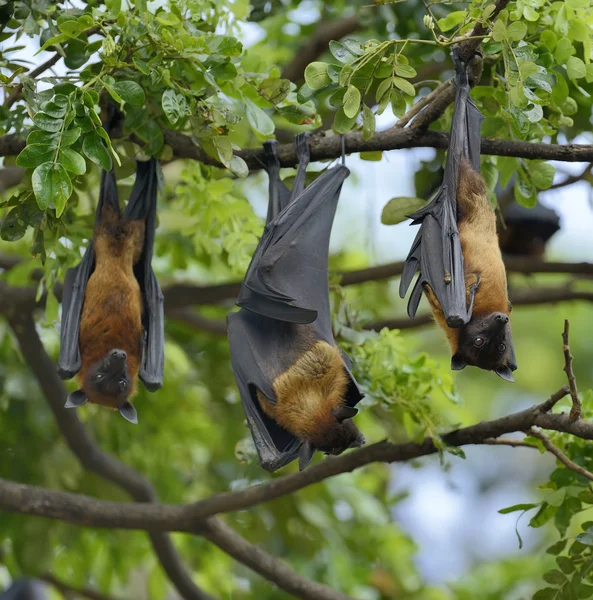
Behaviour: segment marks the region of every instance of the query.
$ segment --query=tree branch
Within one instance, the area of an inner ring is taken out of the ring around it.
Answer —
[[[526,432],[529,436],[534,437],[540,440],[546,450],[552,454],[563,464],[569,469],[575,472],[593,482],[593,473],[582,467],[573,461],[567,456],[557,447],[552,442],[550,438],[542,432],[533,428]]]
[[[35,78],[37,77],[55,65],[62,57],[57,53],[26,75],[30,78]],[[6,99],[3,106],[5,109],[9,109],[13,106],[15,102],[19,100],[22,94],[23,84],[20,82]]]
[[[359,15],[355,14],[335,21],[331,21],[326,23],[320,22],[314,34],[298,50],[290,63],[285,66],[282,72],[282,77],[290,80],[295,83],[300,83],[303,79],[305,68],[327,50],[331,40],[338,40],[350,34],[362,29]]]
[[[569,341],[569,331],[570,325],[568,320],[565,320],[564,330],[562,335],[563,343],[563,351],[565,359],[565,363],[564,370],[568,379],[571,397],[573,405],[570,414],[571,419],[576,420],[580,418],[582,410],[581,402],[578,396],[578,392],[576,380],[572,366],[573,358],[570,350]]]
[[[402,462],[437,453],[437,448],[431,438],[426,438],[421,442],[395,444],[383,441],[334,457],[327,458],[303,471],[256,485],[244,490],[219,494],[198,502],[186,505],[140,504],[102,501],[77,494],[62,492],[0,480],[0,509],[61,520],[78,525],[109,528],[140,529],[158,531],[201,532],[218,531],[218,525],[211,529],[207,520],[204,531],[204,519],[210,519],[217,514],[241,510],[288,495],[333,476],[352,471],[374,462]],[[556,392],[545,402],[516,413],[456,430],[442,436],[443,441],[452,446],[491,444],[493,439],[518,431],[525,432],[535,426],[545,429],[568,433],[586,440],[593,440],[593,424],[581,419],[574,421],[565,413],[554,414],[549,412],[558,401],[570,394],[569,388],[565,386]]]
[[[70,585],[48,573],[38,577],[38,579],[51,585],[57,589],[61,594],[72,594],[92,600],[116,600],[110,596],[96,592],[96,591],[89,588],[78,588]]]
[[[593,167],[593,163],[589,163],[583,171],[579,174],[574,175],[570,175],[562,181],[552,185],[549,189],[557,189],[565,187],[586,179],[590,172]]]

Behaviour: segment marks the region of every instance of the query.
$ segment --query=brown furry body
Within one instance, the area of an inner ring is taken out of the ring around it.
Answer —
[[[480,284],[475,294],[472,319],[497,312],[510,315],[511,307],[508,297],[506,272],[497,237],[495,214],[487,197],[487,191],[483,178],[473,170],[469,162],[461,161],[458,176],[457,204],[458,216],[458,228],[464,260],[464,271],[466,288],[469,298],[469,289],[480,277]],[[428,285],[425,291],[436,322],[446,335],[453,355],[457,353],[459,346],[459,339],[463,328],[449,328],[439,303]]]
[[[277,403],[270,403],[258,390],[257,395],[262,410],[282,427],[302,440],[310,442],[318,448],[326,447],[336,428],[341,427],[332,413],[343,405],[348,385],[348,376],[344,368],[342,356],[338,348],[323,341],[318,341],[298,357],[289,369],[275,379],[273,386],[277,399]]]
[[[79,343],[82,365],[77,377],[90,402],[114,408],[118,407],[122,400],[95,391],[87,382],[87,371],[91,365],[99,361],[115,347],[126,351],[131,384],[128,397],[134,394],[141,360],[143,328],[141,319],[143,308],[140,288],[132,269],[139,259],[143,248],[145,226],[143,221],[133,221],[121,216],[112,208],[104,206],[101,219],[95,229],[94,243],[95,247],[95,268],[87,284],[80,325]]]

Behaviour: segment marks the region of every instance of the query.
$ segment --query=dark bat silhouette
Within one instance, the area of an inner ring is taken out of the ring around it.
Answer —
[[[156,224],[157,178],[157,161],[152,159],[147,162],[137,162],[136,179],[124,215],[120,211],[115,178],[113,172],[103,172],[94,235],[80,264],[67,272],[64,284],[60,353],[57,371],[63,380],[78,374],[80,388],[68,396],[66,407],[78,407],[89,401],[116,409],[130,422],[137,423],[137,412],[128,399],[135,393],[138,376],[150,392],[162,387],[164,364],[164,328],[163,295],[151,265]]]
[[[307,135],[297,136],[297,154],[300,163],[291,193],[281,181],[275,141],[264,143],[267,170],[269,174],[269,203],[266,227],[249,267],[237,303],[242,309],[228,316],[228,331],[232,365],[249,427],[263,468],[273,472],[298,457],[300,470],[307,467],[316,449],[331,454],[339,454],[349,447],[358,447],[365,441],[351,419],[357,412],[355,406],[363,396],[351,372],[351,361],[334,340],[331,323],[328,281],[329,238],[342,184],[350,171],[341,164],[327,170],[305,189],[305,177],[309,156]]]
[[[506,380],[513,381],[512,371],[517,368],[509,318],[511,307],[508,298],[506,273],[497,239],[495,214],[488,200],[485,183],[479,174],[480,156],[480,131],[483,118],[470,97],[469,63],[463,61],[456,48],[452,53],[455,68],[456,100],[443,182],[435,197],[429,204],[410,216],[413,225],[421,225],[407,258],[400,284],[400,297],[404,298],[416,270],[420,272],[408,302],[408,316],[414,318],[423,291],[425,291],[435,319],[447,336],[452,352],[451,369],[458,370],[470,365],[493,371]]]

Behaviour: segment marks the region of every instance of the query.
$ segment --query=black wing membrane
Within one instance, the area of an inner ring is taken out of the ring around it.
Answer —
[[[137,162],[136,178],[124,215],[133,220],[142,220],[146,222],[144,248],[134,272],[139,284],[144,305],[143,320],[145,335],[142,360],[139,376],[149,391],[154,391],[162,386],[164,367],[164,318],[163,295],[151,265],[156,225],[157,175],[158,163],[154,158],[147,162]],[[81,362],[79,347],[80,323],[87,284],[94,268],[95,256],[92,238],[81,262],[77,267],[69,269],[65,277],[62,306],[63,314],[62,318],[60,352],[58,363],[58,374],[63,379],[72,378],[80,370]],[[96,214],[96,223],[100,220],[104,205],[108,205],[120,211],[115,177],[114,173],[104,171],[102,175],[100,193]]]
[[[306,169],[309,159],[307,138],[304,134],[296,139],[299,166],[291,194],[279,179],[279,165],[276,142],[264,142],[266,166],[270,178],[269,193],[268,222],[247,272],[237,303],[242,310],[227,316],[232,365],[249,427],[263,468],[271,473],[297,458],[303,442],[279,426],[263,412],[256,395],[257,390],[272,403],[277,402],[273,386],[274,379],[288,368],[307,349],[302,340],[312,338],[334,344],[329,303],[328,272],[329,239],[342,183],[350,172],[342,165],[325,171],[310,187],[305,188]],[[363,397],[351,373],[351,360],[342,352],[345,367],[351,380],[346,399],[348,405],[353,406]]]
[[[63,290],[62,309],[62,319],[60,337],[60,351],[57,369],[58,375],[63,379],[69,379],[75,376],[81,368],[81,358],[79,348],[79,341],[80,323],[87,284],[94,267],[95,259],[93,238],[91,238],[82,260],[78,266],[70,269],[66,273]],[[100,186],[100,193],[94,221],[99,222],[105,204],[120,212],[116,181],[113,172],[103,171]]]
[[[134,271],[140,287],[144,305],[143,318],[144,336],[143,355],[139,373],[139,377],[149,391],[156,391],[162,386],[164,374],[164,297],[152,266],[152,261],[156,224],[158,181],[158,161],[152,157],[148,162],[137,161],[136,179],[124,214],[133,220],[144,220],[146,224],[144,246],[143,251]]]
[[[430,285],[442,309],[449,327],[459,327],[470,321],[473,297],[467,305],[463,258],[457,223],[457,176],[460,162],[464,159],[469,160],[475,171],[479,172],[480,160],[480,133],[483,117],[470,97],[469,67],[454,49],[452,54],[456,74],[455,78],[456,92],[455,105],[443,182],[434,199],[425,207],[410,216],[413,220],[412,225],[421,225],[406,260],[399,289],[401,299],[405,296],[416,271],[420,272],[408,302],[408,316],[414,318],[420,301],[424,285]]]

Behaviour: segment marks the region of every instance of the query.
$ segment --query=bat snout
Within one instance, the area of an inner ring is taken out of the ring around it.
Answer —
[[[506,314],[502,313],[496,313],[495,316],[495,320],[501,324],[505,325],[509,322],[509,318]]]
[[[126,352],[120,349],[114,349],[109,352],[106,358],[105,367],[109,369],[122,369],[126,366],[127,354]]]
[[[459,316],[449,316],[446,321],[449,328],[457,328],[461,327],[465,324],[464,323],[463,319]]]

